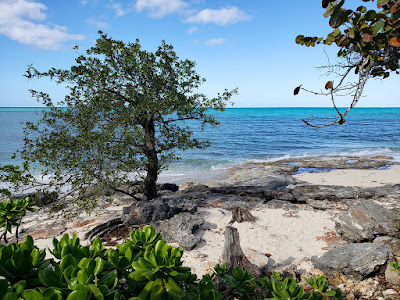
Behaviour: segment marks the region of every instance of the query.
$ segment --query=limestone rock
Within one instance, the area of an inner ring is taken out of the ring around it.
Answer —
[[[319,269],[325,272],[326,271],[336,270],[346,275],[359,279],[368,275],[379,269],[379,267],[385,265],[391,255],[390,249],[381,245],[369,243],[355,243],[334,250],[326,253],[319,257],[312,257],[312,261],[314,264],[315,268]]]
[[[385,272],[385,276],[386,282],[396,285],[400,285],[400,272],[396,271],[391,265],[392,264],[388,263]]]
[[[192,250],[201,239],[199,235],[194,235],[193,232],[197,229],[203,224],[204,224],[205,220],[198,216],[186,212],[175,215],[171,219],[159,221],[152,223],[157,232],[161,233],[163,237],[167,242],[172,243],[177,243],[186,250]]]
[[[398,238],[396,237],[385,236],[381,236],[374,239],[373,243],[375,243],[383,245],[391,249],[391,253],[392,252],[394,256],[400,257],[400,243]]]
[[[355,187],[330,186],[320,185],[298,185],[293,188],[292,193],[294,198],[299,202],[305,202],[308,200],[316,200],[341,201],[344,199],[358,199],[359,195],[360,189]],[[372,197],[372,193],[370,196]]]
[[[397,212],[386,208],[370,200],[360,200],[346,212],[339,216],[338,220],[336,223],[336,231],[346,240],[353,242],[359,242],[373,240],[376,236],[383,235],[391,235],[395,234],[395,226],[399,225],[400,219]]]

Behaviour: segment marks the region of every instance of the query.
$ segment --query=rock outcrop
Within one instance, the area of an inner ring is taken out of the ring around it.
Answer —
[[[400,222],[399,212],[384,207],[371,200],[366,200],[364,199],[359,201],[343,214],[339,216],[338,220],[336,223],[336,231],[346,240],[352,242],[372,241],[375,237],[383,235],[393,235],[396,233],[395,228]]]
[[[314,264],[315,268],[325,271],[330,271],[335,270],[348,276],[360,279],[378,270],[380,267],[385,265],[392,254],[389,248],[382,245],[369,243],[355,243],[332,250],[319,257],[312,257],[312,261]]]

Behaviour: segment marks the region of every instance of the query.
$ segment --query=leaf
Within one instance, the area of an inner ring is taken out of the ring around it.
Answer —
[[[151,289],[150,299],[152,300],[156,300],[160,299],[164,291],[163,288],[162,283],[162,279],[158,278],[160,279],[156,279]]]
[[[8,281],[5,279],[0,279],[0,297],[6,294],[6,293],[8,289]]]
[[[390,1],[388,0],[378,0],[377,3],[377,7],[380,8],[384,5],[388,3]]]
[[[102,258],[98,257],[94,260],[96,261],[96,265],[94,271],[94,275],[97,275],[103,271],[104,267],[104,260]]]
[[[25,300],[39,300],[43,299],[43,297],[40,293],[35,290],[26,290],[25,292],[24,290],[23,296]]]
[[[328,81],[325,85],[325,89],[328,90],[328,89],[332,89],[333,85],[333,81]]]
[[[372,35],[367,33],[365,33],[361,34],[361,35],[363,42],[368,43],[372,42],[373,41],[373,37]]]
[[[395,36],[397,37],[392,37],[389,41],[389,45],[395,47],[400,47],[400,36]]]
[[[67,300],[86,300],[90,298],[88,298],[86,293],[80,290],[76,290],[69,294],[69,297],[68,295]]]
[[[56,272],[52,270],[48,269],[46,269],[39,272],[39,279],[43,285],[47,286],[48,287],[57,287],[61,288],[61,285]]]
[[[293,94],[294,96],[295,94],[295,96],[299,94],[301,86],[300,84],[299,86],[294,89]]]
[[[10,292],[6,293],[3,297],[2,300],[18,300],[19,296],[18,298],[18,295],[12,292]]]
[[[371,28],[371,32],[373,35],[377,35],[379,31],[383,29],[385,25],[385,22],[381,20],[380,20],[374,24]]]
[[[339,28],[336,28],[332,33],[332,35],[333,37],[337,37],[341,32]]]
[[[172,278],[168,278],[168,280],[164,280],[164,284],[166,288],[167,292],[171,298],[174,298],[179,299],[183,298],[184,294],[182,290],[180,288]]]

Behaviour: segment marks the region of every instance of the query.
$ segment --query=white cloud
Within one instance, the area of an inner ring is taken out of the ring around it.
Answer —
[[[166,15],[170,14],[181,13],[185,11],[188,7],[188,3],[181,0],[137,0],[135,6],[136,11],[140,12],[147,11],[150,17],[155,18],[160,18]]]
[[[88,4],[88,0],[81,0],[80,2],[82,6],[86,6]]]
[[[251,19],[251,17],[237,7],[232,6],[228,7],[222,8],[218,10],[210,9],[205,9],[199,12],[195,15],[188,17],[184,22],[191,23],[214,23],[218,25],[222,25],[233,24],[242,21],[247,21]]]
[[[90,18],[86,20],[86,22],[87,24],[98,29],[107,29],[109,26],[109,24],[105,22],[100,21],[94,18]]]
[[[210,46],[220,45],[225,43],[226,41],[225,39],[221,38],[212,38],[214,39],[210,39],[205,42],[205,45]]]
[[[193,26],[191,27],[187,30],[187,31],[189,35],[190,35],[195,32],[198,31],[198,27],[197,26]]]
[[[48,8],[43,4],[39,2],[28,0],[0,0],[0,34],[4,35],[23,44],[35,46],[44,49],[53,50],[57,50],[62,47],[62,43],[68,40],[82,40],[84,37],[80,35],[69,34],[66,27],[57,25],[51,26],[35,23],[32,21],[44,21],[47,17],[44,11]]]
[[[123,9],[121,3],[117,2],[113,2],[107,6],[115,11],[116,16],[121,17],[119,16],[123,16],[132,10],[129,9]]]

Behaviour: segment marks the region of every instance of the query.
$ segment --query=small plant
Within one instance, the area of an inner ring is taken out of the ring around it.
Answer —
[[[50,265],[50,260],[45,260],[45,250],[40,250],[34,245],[33,240],[30,236],[27,236],[24,242],[20,244],[9,244],[0,246],[0,276],[2,276],[12,285],[19,283],[23,284],[28,287],[34,287],[39,283],[38,279],[38,275],[40,271],[46,268]]]
[[[159,239],[154,248],[148,246],[145,251],[144,255],[132,263],[132,267],[136,270],[129,274],[129,277],[135,281],[142,282],[147,282],[137,299],[160,299],[163,294],[168,294],[169,297],[173,299],[181,299],[184,295],[183,286],[185,282],[190,283],[194,278],[190,271],[190,268],[182,267],[181,259],[183,252],[183,248],[173,248],[164,241]]]
[[[329,290],[329,283],[325,277],[323,276],[319,276],[317,279],[315,276],[309,277],[311,278],[306,279],[306,282],[312,287],[314,292],[318,293],[324,296],[334,296],[338,293],[337,292],[336,290]]]
[[[20,226],[22,218],[26,213],[26,211],[35,211],[34,203],[28,196],[27,198],[15,200],[9,199],[3,202],[0,202],[0,227],[4,227],[4,231],[0,238],[3,239],[8,244],[7,237],[7,233],[12,233],[12,226],[16,226],[15,232],[15,236],[18,244],[19,225]]]
[[[392,272],[399,271],[400,273],[400,266],[399,262],[395,261],[397,262],[391,263],[392,268],[393,266]]]
[[[80,241],[76,234],[74,233],[71,239],[66,233],[61,237],[60,241],[54,238],[52,242],[54,249],[49,252],[54,255],[54,257],[58,259],[62,259],[66,254],[72,254],[75,258],[80,259],[85,258],[83,257],[90,258],[100,257],[104,258],[105,254],[104,246],[100,239],[97,238],[93,240],[92,244],[89,246],[81,246]]]

